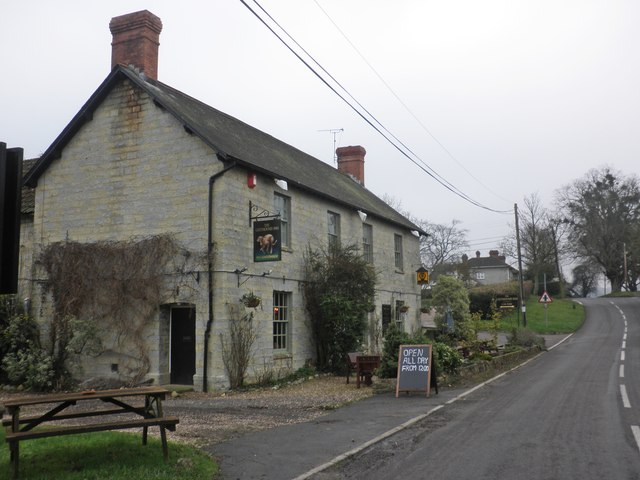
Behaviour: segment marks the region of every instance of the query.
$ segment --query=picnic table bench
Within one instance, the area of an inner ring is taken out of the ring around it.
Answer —
[[[347,379],[346,383],[349,383],[351,371],[355,371],[357,388],[360,388],[360,383],[362,382],[369,387],[372,383],[372,377],[374,370],[380,367],[380,355],[367,355],[361,352],[351,352],[347,354]]]
[[[64,435],[123,429],[142,428],[142,444],[146,446],[148,427],[159,426],[164,460],[168,459],[168,449],[166,437],[166,430],[174,431],[180,420],[176,417],[165,417],[162,410],[162,402],[169,390],[156,387],[95,391],[44,395],[16,398],[3,403],[10,417],[2,420],[2,425],[8,429],[5,438],[9,445],[13,479],[17,479],[19,470],[19,441]],[[109,421],[68,425],[48,426],[49,422],[107,416],[119,415]],[[34,406],[46,404],[54,405],[46,413],[38,415],[20,416],[23,407]],[[75,406],[80,403],[85,408],[78,411],[61,413],[71,406]],[[131,405],[130,400],[144,398],[144,405],[137,406]],[[114,405],[118,408],[95,408],[96,403],[101,406],[105,403]],[[34,429],[41,424],[47,424],[47,429]],[[94,399],[101,402],[87,402]],[[122,414],[128,414],[124,419]]]

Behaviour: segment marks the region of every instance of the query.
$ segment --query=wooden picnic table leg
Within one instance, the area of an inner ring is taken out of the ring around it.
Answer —
[[[160,431],[162,444],[163,456],[164,460],[167,461],[168,459],[168,448],[166,434],[166,430],[164,426],[160,424]]]
[[[12,479],[18,479],[19,473],[19,441],[9,441],[10,455],[10,460],[12,467]],[[19,407],[15,407],[11,409],[12,420],[12,424],[11,428],[12,432],[18,432],[20,429],[20,424],[19,419],[20,409]]]
[[[150,397],[145,395],[145,411],[147,415],[151,415],[157,418],[161,418],[163,416],[163,412],[161,398],[157,396]],[[168,461],[168,447],[166,433],[166,429],[164,425],[159,425],[164,460]],[[146,445],[147,435],[147,427],[143,427],[143,444]]]
[[[19,467],[19,441],[10,441],[10,459],[12,467],[12,479],[18,479]]]
[[[160,425],[160,430],[164,460],[167,461],[168,459],[168,448],[166,434],[166,429],[164,425]],[[155,411],[157,417],[163,417],[162,401],[160,397],[155,397]]]
[[[145,395],[145,418],[148,416],[150,408],[150,399],[148,395]],[[144,426],[146,427],[143,427],[142,442],[143,445],[147,445],[148,427]]]

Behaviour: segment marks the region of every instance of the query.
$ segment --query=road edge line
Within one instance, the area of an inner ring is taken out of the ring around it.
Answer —
[[[316,474],[321,472],[361,452],[367,448],[377,443],[426,418],[432,414],[448,405],[452,404],[504,376],[526,365],[548,351],[553,349],[561,344],[573,335],[572,333],[552,346],[520,364],[485,381],[463,392],[457,396],[433,408],[427,412],[412,418],[398,426],[393,428],[354,448],[296,477],[291,480],[305,480]]]

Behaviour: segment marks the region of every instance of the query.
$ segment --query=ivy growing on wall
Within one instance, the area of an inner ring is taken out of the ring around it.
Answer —
[[[114,338],[117,345],[135,349],[127,352],[133,360],[130,365],[123,366],[132,383],[142,380],[151,367],[144,335],[145,329],[155,318],[166,290],[165,278],[170,264],[181,251],[173,235],[158,235],[125,241],[102,241],[91,243],[80,243],[71,241],[59,242],[48,245],[39,256],[38,262],[46,272],[45,292],[50,294],[53,302],[53,314],[50,320],[48,344],[56,373],[62,378],[66,375],[74,338],[74,318],[92,322],[103,332]],[[185,261],[189,252],[183,252]],[[174,264],[170,270],[177,270]]]
[[[305,306],[309,314],[316,351],[317,366],[319,370],[340,373],[346,368],[346,353],[360,350],[365,332],[367,315],[374,301],[376,280],[376,273],[371,264],[366,261],[359,251],[357,245],[336,245],[326,251],[309,247],[305,253],[305,282],[304,286]]]

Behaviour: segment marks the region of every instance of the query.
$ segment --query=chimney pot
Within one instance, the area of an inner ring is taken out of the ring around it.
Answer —
[[[159,36],[162,29],[162,23],[159,17],[146,10],[111,18],[109,26],[112,36],[112,69],[117,65],[133,65],[149,78],[157,79],[159,40]]]
[[[336,149],[338,167],[338,171],[342,173],[350,176],[364,187],[364,158],[366,154],[366,150],[361,146],[348,146],[346,147],[340,147]]]

